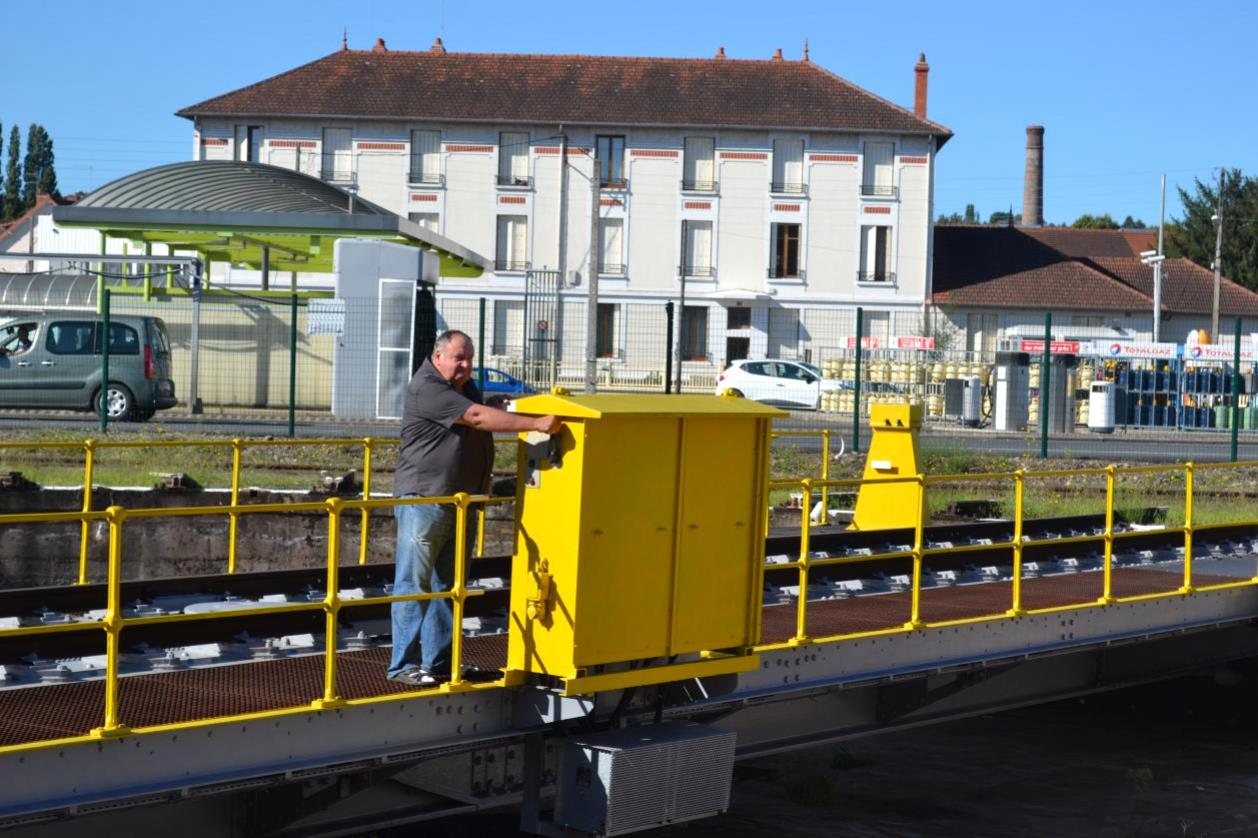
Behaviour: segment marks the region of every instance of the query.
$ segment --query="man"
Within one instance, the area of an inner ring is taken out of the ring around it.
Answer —
[[[452,330],[438,335],[431,358],[426,359],[407,387],[394,493],[398,498],[451,496],[459,492],[482,495],[488,491],[493,460],[493,432],[538,431],[549,434],[559,433],[563,424],[553,416],[523,417],[482,403],[482,395],[471,381],[474,347],[468,334]],[[395,506],[398,530],[394,595],[448,591],[454,582],[456,509],[449,504]],[[396,602],[392,607],[392,657],[387,677],[410,686],[431,686],[450,676],[452,631],[452,609],[448,599]],[[473,543],[473,526],[468,527],[467,543]]]
[[[0,355],[7,356],[14,356],[19,355],[29,350],[33,345],[33,341],[31,337],[31,332],[34,327],[30,324],[25,323],[18,326],[16,337],[12,339],[2,348],[0,348]]]

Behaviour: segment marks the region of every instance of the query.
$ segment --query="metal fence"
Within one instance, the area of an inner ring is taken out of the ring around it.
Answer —
[[[807,379],[790,399],[739,385],[748,398],[778,400],[793,410],[792,425],[842,433],[846,449],[860,451],[868,441],[868,417],[874,404],[905,401],[922,405],[928,444],[1046,457],[1114,456],[1121,449],[1173,459],[1236,459],[1245,447],[1258,444],[1258,403],[1250,403],[1256,385],[1254,348],[1241,342],[1238,323],[1232,341],[1163,357],[1134,357],[1049,340],[1050,353],[1026,338],[1005,349],[1024,356],[1019,365],[1008,354],[960,349],[953,333],[930,334],[931,322],[918,314],[774,308],[704,301],[702,305],[600,303],[594,322],[595,387],[599,392],[716,393],[731,385],[723,376],[737,359],[780,362],[760,369],[766,379],[782,374]],[[118,327],[137,317],[161,318],[168,336],[176,406],[157,410],[155,418],[228,430],[273,428],[292,437],[298,423],[354,434],[395,434],[408,380],[442,329],[459,328],[475,338],[487,390],[520,393],[561,385],[578,392],[586,382],[587,311],[584,297],[567,297],[560,285],[541,276],[517,299],[417,294],[413,283],[383,284],[373,296],[218,294],[154,297],[117,293],[63,307],[14,308],[1,312],[0,342],[12,341],[23,322],[36,328],[27,359],[0,355],[0,404],[36,410],[70,409],[105,428],[121,419],[148,419],[155,409],[136,393],[127,415],[102,415],[99,381],[146,377],[144,348],[122,338]],[[105,344],[91,334],[71,347],[58,324],[104,320],[106,298],[114,325]]]

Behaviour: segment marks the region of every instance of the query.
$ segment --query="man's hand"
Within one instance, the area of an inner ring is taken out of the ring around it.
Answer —
[[[537,424],[533,430],[552,436],[560,432],[564,426],[563,422],[553,415],[538,417],[535,420]]]

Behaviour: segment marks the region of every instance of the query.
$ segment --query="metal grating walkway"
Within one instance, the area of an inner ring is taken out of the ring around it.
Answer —
[[[314,654],[275,660],[121,677],[119,719],[134,728],[306,705],[323,694],[323,655]],[[81,682],[0,690],[0,746],[87,734],[103,720],[104,680]],[[909,618],[910,593],[900,593],[808,602],[808,635],[818,637],[901,627]],[[921,619],[934,622],[1002,614],[1011,604],[1012,593],[1009,581],[926,589],[921,592]],[[343,698],[354,699],[414,691],[384,679],[390,651],[385,648],[340,653],[338,684]],[[1090,572],[1023,580],[1023,607],[1034,609],[1093,603],[1102,593],[1102,573]],[[1135,568],[1114,569],[1111,590],[1118,597],[1175,591],[1183,579],[1175,573]],[[466,661],[488,671],[500,669],[506,660],[507,635],[468,637],[464,645]],[[794,603],[764,608],[762,643],[782,642],[795,635],[797,609]],[[1198,576],[1195,580],[1202,586],[1233,581],[1224,577]]]

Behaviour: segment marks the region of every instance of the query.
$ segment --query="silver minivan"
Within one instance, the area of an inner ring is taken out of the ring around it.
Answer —
[[[104,324],[92,314],[58,313],[14,316],[0,322],[0,407],[35,409],[43,408],[99,411],[102,387],[101,339]],[[165,324],[157,317],[120,315],[109,318],[109,381],[104,402],[111,420],[148,420],[158,410],[176,406],[174,383],[171,374],[171,351]]]

